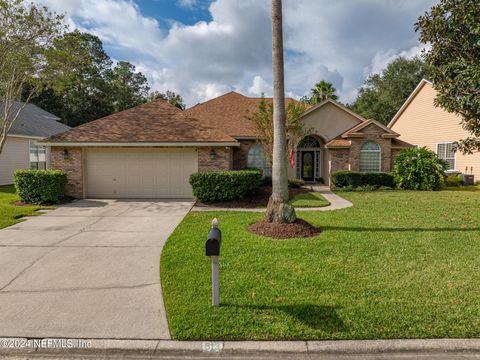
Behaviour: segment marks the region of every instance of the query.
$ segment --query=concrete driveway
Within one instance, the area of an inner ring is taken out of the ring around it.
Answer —
[[[41,216],[29,218],[25,221],[0,231],[0,337],[37,337],[144,339],[170,339],[162,297],[159,273],[159,259],[162,247],[167,238],[192,207],[193,202],[181,201],[85,200],[81,200],[61,207]]]

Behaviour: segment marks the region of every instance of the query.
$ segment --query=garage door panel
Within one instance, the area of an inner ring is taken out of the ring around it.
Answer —
[[[196,149],[88,149],[86,159],[86,170],[87,196],[95,198],[192,198],[192,191],[188,181],[189,176],[198,170],[198,159]]]

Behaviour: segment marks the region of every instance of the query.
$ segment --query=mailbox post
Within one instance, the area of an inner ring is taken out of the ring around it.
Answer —
[[[215,217],[212,222],[212,226],[209,231],[207,240],[206,245],[206,256],[211,257],[212,263],[212,306],[219,306],[219,260],[221,240],[221,232],[218,226],[218,221]]]

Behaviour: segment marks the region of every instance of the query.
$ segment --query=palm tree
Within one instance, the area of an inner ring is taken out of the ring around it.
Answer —
[[[287,165],[286,152],[286,122],[285,105],[284,82],[284,64],[283,41],[282,16],[282,0],[272,0],[272,56],[273,78],[273,120],[274,130],[272,176],[272,194],[269,201],[266,213],[266,221],[277,223],[293,222],[297,219],[294,208],[288,204],[289,197],[288,190]]]
[[[307,102],[313,105],[320,103],[328,98],[336,101],[339,97],[335,94],[336,90],[332,84],[323,80],[317,83],[316,83],[313,89],[311,89],[311,95]]]

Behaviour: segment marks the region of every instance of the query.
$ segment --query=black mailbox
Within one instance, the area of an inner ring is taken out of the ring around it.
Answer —
[[[206,256],[219,256],[220,254],[221,236],[221,232],[219,228],[214,226],[209,230],[208,237],[206,244]]]

